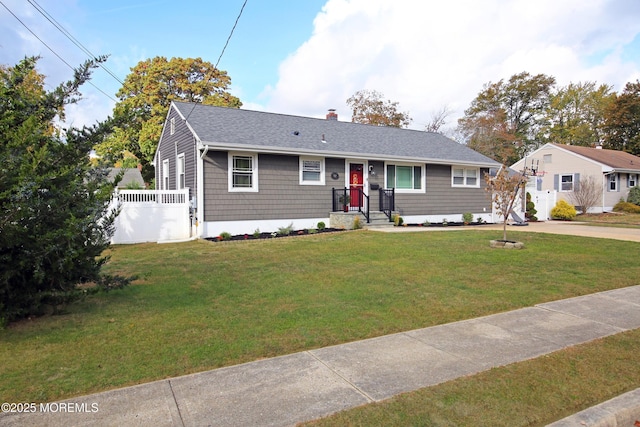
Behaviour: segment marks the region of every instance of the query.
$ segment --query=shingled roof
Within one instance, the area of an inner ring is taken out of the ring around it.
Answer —
[[[486,167],[497,167],[501,164],[438,133],[420,131],[304,117],[190,103],[173,102],[173,105],[190,127],[200,144],[215,148],[231,150],[251,150],[259,152],[266,152],[364,158],[375,160],[391,160],[418,161],[429,163],[472,165]]]
[[[561,144],[551,144],[555,146],[566,150],[590,159],[610,167],[615,170],[621,172],[627,172],[636,173],[640,172],[640,157],[631,154],[623,151],[604,149],[599,149],[587,147]]]

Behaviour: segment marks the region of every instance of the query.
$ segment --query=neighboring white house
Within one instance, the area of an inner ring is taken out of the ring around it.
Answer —
[[[538,192],[557,192],[557,198],[572,203],[572,194],[580,189],[580,182],[589,176],[595,177],[597,183],[601,183],[601,194],[600,203],[592,208],[592,212],[600,212],[611,211],[614,205],[622,199],[626,200],[630,189],[638,184],[640,176],[640,157],[622,151],[549,143],[536,150],[510,167],[518,172],[527,168],[530,174],[534,171],[535,187]]]

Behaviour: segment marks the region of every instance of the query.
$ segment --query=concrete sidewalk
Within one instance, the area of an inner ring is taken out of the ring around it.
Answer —
[[[27,414],[9,413],[0,414],[0,425],[7,426],[225,426],[288,426],[303,421],[315,419],[343,410],[389,398],[400,393],[419,389],[500,366],[537,357],[574,345],[640,327],[640,285],[569,299],[556,301],[504,313],[288,355],[71,399],[46,406],[36,405],[36,412]]]

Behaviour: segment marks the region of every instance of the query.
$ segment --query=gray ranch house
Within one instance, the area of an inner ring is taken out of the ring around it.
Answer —
[[[491,202],[485,189],[484,174],[500,164],[440,134],[427,132],[338,121],[334,110],[329,110],[326,119],[321,119],[179,102],[171,102],[154,160],[157,190],[171,190],[188,188],[193,214],[192,226],[195,237],[215,237],[222,232],[237,234],[274,231],[293,223],[294,229],[314,228],[320,220],[331,226],[334,214],[361,215],[363,225],[372,218],[386,215],[387,221],[396,213],[402,216],[405,223],[459,221],[465,211],[492,223]]]

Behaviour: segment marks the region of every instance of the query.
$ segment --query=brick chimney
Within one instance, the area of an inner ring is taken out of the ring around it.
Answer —
[[[335,109],[329,109],[327,114],[326,116],[326,120],[333,120],[337,121],[338,120],[338,116]]]

